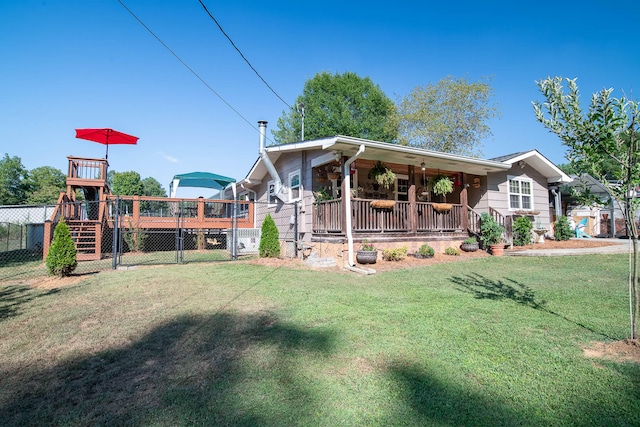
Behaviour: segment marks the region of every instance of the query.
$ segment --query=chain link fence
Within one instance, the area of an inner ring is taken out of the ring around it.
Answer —
[[[164,199],[156,198],[150,200],[123,197],[102,201],[79,201],[50,206],[0,206],[0,282],[18,280],[47,275],[43,257],[53,236],[55,225],[64,217],[76,246],[78,263],[75,273],[80,274],[129,266],[200,262],[216,262],[258,256],[261,222],[255,222],[261,214],[254,210],[250,202]],[[280,209],[275,218],[285,215],[286,209]],[[290,232],[284,236],[289,239]]]

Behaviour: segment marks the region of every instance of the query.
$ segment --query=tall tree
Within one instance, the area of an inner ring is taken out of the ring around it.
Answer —
[[[638,314],[640,310],[640,291],[638,285],[638,229],[636,221],[640,201],[637,197],[633,197],[640,186],[640,148],[638,138],[640,131],[640,102],[629,100],[625,97],[615,98],[611,96],[613,89],[604,89],[592,95],[588,111],[583,112],[580,102],[576,79],[563,79],[559,77],[550,77],[536,83],[547,102],[533,102],[536,118],[547,128],[558,136],[567,148],[567,157],[575,170],[587,172],[600,181],[607,189],[624,213],[624,218],[629,231],[633,247],[629,281],[631,338],[638,339]],[[564,90],[563,81],[567,82],[568,94]],[[588,202],[589,194],[584,194],[584,201]],[[609,180],[612,174],[615,181]]]
[[[143,192],[145,196],[162,197],[167,197],[166,191],[160,183],[156,179],[151,177],[147,177],[142,180],[143,188]],[[153,201],[142,201],[141,204],[141,210],[146,211],[157,212],[161,210],[166,210],[169,206],[167,202]]]
[[[465,155],[478,156],[482,154],[481,141],[493,135],[486,121],[499,115],[497,104],[492,101],[493,91],[488,78],[482,78],[474,83],[465,78],[455,78],[449,76],[435,83],[416,87],[397,103],[394,119],[398,129],[400,144],[407,145],[443,152]]]
[[[125,195],[129,196],[136,195],[144,195],[144,186],[138,173],[134,171],[129,171],[125,172],[114,172],[111,182],[111,189],[112,193],[121,196]]]
[[[59,197],[60,191],[65,190],[66,184],[66,176],[58,169],[48,166],[44,166],[30,170],[26,180],[28,190],[27,203],[34,204],[47,204],[56,203]]]
[[[4,157],[0,161],[0,205],[16,205],[25,203],[27,196],[27,192],[28,188],[25,180],[28,174],[27,170],[22,164],[20,158],[16,156],[12,157],[5,153]]]
[[[302,108],[304,108],[304,139],[308,140],[339,135],[357,137],[388,142],[395,140],[396,134],[388,119],[394,110],[394,104],[369,77],[361,78],[357,74],[350,72],[332,74],[327,72],[321,72],[305,83],[302,94],[297,97],[295,105],[278,119],[277,129],[272,131],[275,141],[280,144],[302,140]]]

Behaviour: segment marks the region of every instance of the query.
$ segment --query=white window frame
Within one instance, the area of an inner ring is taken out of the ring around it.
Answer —
[[[508,202],[509,210],[512,211],[520,210],[529,211],[534,211],[534,185],[533,179],[525,177],[519,176],[508,176],[507,182]],[[511,181],[518,181],[518,187],[520,191],[516,193],[511,191]],[[523,207],[523,196],[528,196],[530,199],[530,205],[527,209]],[[522,192],[522,183],[529,183],[530,193],[528,194]],[[512,206],[512,196],[518,196],[519,207]]]
[[[276,204],[275,189],[275,181],[271,180],[267,182],[267,200],[268,206],[275,206]]]
[[[301,174],[300,169],[296,169],[298,170],[293,171],[288,174],[288,178],[289,196],[290,201],[296,201],[301,200],[302,196],[302,192],[303,190],[301,180]],[[295,187],[293,184],[293,179],[297,175],[298,179],[298,183]],[[298,197],[294,198],[293,193],[294,188],[298,190]]]

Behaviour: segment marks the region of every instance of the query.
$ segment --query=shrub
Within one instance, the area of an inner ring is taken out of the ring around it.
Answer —
[[[459,256],[460,254],[459,250],[453,247],[447,247],[444,252],[446,255],[455,256]]]
[[[417,254],[421,256],[428,257],[434,256],[435,252],[435,251],[431,246],[427,244],[422,244],[424,245],[421,245],[417,252]]]
[[[485,249],[489,246],[493,244],[497,244],[503,241],[502,235],[505,230],[489,213],[485,212],[481,213],[480,239]]]
[[[280,251],[279,232],[275,223],[270,214],[267,214],[263,222],[261,230],[261,238],[259,248],[260,257],[280,257]]]
[[[556,240],[561,241],[568,240],[574,236],[574,231],[572,231],[566,216],[559,216],[554,225],[554,235]]]
[[[532,235],[533,223],[529,218],[525,217],[517,217],[513,224],[513,244],[516,246],[524,246],[530,244],[532,241]]]
[[[463,241],[463,243],[468,244],[474,244],[478,242],[476,238],[474,237],[469,237]]]
[[[68,227],[64,221],[60,221],[57,225],[54,231],[54,237],[46,258],[46,264],[49,274],[61,277],[70,275],[75,269],[77,265],[77,254],[74,242],[72,238]]]
[[[407,255],[408,249],[405,245],[404,247],[388,249],[383,250],[382,258],[389,261],[399,261],[405,259]]]

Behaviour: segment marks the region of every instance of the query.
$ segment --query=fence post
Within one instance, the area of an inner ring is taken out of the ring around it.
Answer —
[[[115,208],[114,223],[112,237],[113,242],[112,245],[112,249],[113,253],[112,254],[113,258],[112,263],[112,269],[116,270],[117,266],[117,249],[119,238],[118,239],[119,233],[119,196],[116,196],[115,204]]]

